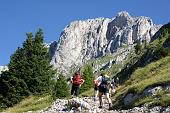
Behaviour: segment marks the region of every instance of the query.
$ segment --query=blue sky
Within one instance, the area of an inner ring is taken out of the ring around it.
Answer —
[[[0,65],[7,65],[9,62],[11,54],[13,54],[18,47],[22,47],[22,43],[25,41],[27,32],[33,32],[34,35],[38,28],[42,28],[44,32],[45,42],[49,43],[55,40],[58,40],[60,34],[66,25],[73,21],[78,20],[84,20],[90,18],[104,17],[111,18],[115,16],[118,12],[123,11],[127,11],[132,16],[146,16],[151,18],[155,24],[164,24],[170,21],[170,0],[0,0]]]

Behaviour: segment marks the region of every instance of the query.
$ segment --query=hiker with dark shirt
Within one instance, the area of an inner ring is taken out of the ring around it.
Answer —
[[[71,92],[72,98],[74,96],[78,97],[80,88],[81,86],[85,81],[85,80],[81,78],[81,76],[79,72],[76,72],[73,76],[72,78],[71,76],[71,80],[72,86]]]
[[[102,108],[102,103],[103,105],[102,98],[103,93],[106,97],[109,104],[109,109],[111,109],[111,103],[112,103],[110,98],[109,95],[109,77],[106,75],[102,74],[95,80],[99,82],[98,84],[99,84],[98,88],[99,86],[99,93],[98,97],[99,95],[99,100],[100,104],[99,108]]]

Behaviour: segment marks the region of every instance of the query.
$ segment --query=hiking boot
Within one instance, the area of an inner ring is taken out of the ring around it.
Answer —
[[[97,107],[100,108],[102,108],[102,106]]]

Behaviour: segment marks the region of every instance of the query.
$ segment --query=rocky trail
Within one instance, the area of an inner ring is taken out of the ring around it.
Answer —
[[[91,97],[82,97],[84,98],[79,98],[65,99],[58,99],[54,102],[53,103],[51,107],[43,109],[44,110],[37,111],[37,113],[170,113],[170,107],[162,108],[164,107],[159,106],[151,108],[149,108],[146,106],[140,107],[136,107],[132,109],[124,110],[108,110],[109,107],[107,102],[106,99],[103,99],[103,106],[102,108],[98,108],[99,104],[99,102],[98,100],[94,101],[95,100]],[[29,113],[31,112],[30,110]]]

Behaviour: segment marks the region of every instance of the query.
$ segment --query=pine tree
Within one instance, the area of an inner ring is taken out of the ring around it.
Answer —
[[[88,65],[86,65],[83,71],[83,75],[82,76],[85,81],[85,83],[81,86],[80,90],[80,94],[81,93],[88,90],[93,87],[94,76],[93,73],[92,66]]]
[[[62,98],[70,96],[69,86],[67,84],[65,77],[63,75],[59,75],[58,80],[56,81],[53,90],[54,88],[52,95],[53,93],[53,99],[60,98]]]
[[[142,49],[142,45],[139,41],[135,46],[135,52],[136,54],[140,54]]]
[[[32,33],[28,33],[26,41],[23,43],[23,47],[19,47],[13,55],[11,55],[10,62],[8,66],[9,70],[0,75],[0,106],[3,108],[12,106],[20,101],[24,98],[32,93],[33,95],[38,94],[51,93],[52,88],[53,84],[53,77],[55,73],[55,70],[53,70],[51,65],[50,64],[48,51],[43,42],[43,33],[41,29],[40,28],[33,39],[33,37]]]
[[[32,73],[31,72],[30,66],[27,65],[31,65],[30,64],[28,60],[31,56],[32,55],[32,51],[28,49],[32,49],[33,48],[32,45],[32,34],[27,34],[27,38],[28,37],[24,43],[23,44],[23,48],[18,47],[18,48],[14,54],[12,56],[11,54],[10,63],[8,65],[9,71],[12,75],[20,79],[23,79],[26,83],[28,78],[29,79],[30,78],[26,75],[31,75],[28,73]]]
[[[5,108],[10,107],[19,102],[24,98],[28,96],[30,94],[27,87],[26,83],[21,79],[16,78],[16,77],[9,73],[9,71],[5,71],[7,72],[3,72],[0,77],[0,106],[1,106],[0,108]]]
[[[23,43],[23,47],[18,49],[14,55],[12,55],[11,60],[9,64],[9,71],[16,77],[24,80],[25,84],[26,83],[29,90],[31,92],[34,94],[41,94],[52,91],[51,90],[51,88],[50,88],[53,76],[55,73],[55,72],[50,64],[48,51],[43,42],[43,33],[41,29],[40,28],[36,34],[34,39],[32,33],[29,33],[28,32],[26,41]]]
[[[55,73],[55,72],[50,64],[48,50],[45,46],[43,42],[43,33],[41,29],[39,29],[39,30],[35,35],[35,39],[34,37],[33,43],[32,54],[30,58],[29,56],[29,64],[31,64],[32,72],[34,72],[30,75],[31,79],[29,79],[28,86],[29,87],[31,92],[38,93],[43,93],[47,91],[48,93],[49,89],[49,85],[50,87],[52,83],[52,78]]]

